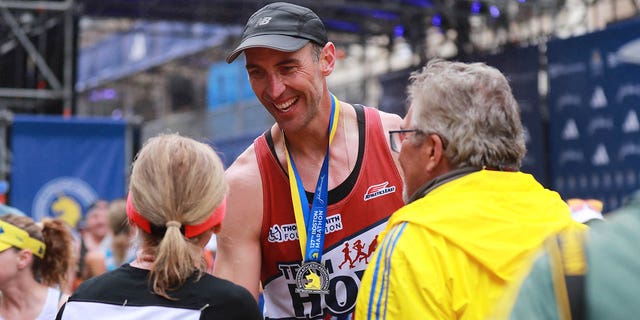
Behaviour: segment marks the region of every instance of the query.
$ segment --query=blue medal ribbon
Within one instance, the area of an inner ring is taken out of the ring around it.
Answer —
[[[291,194],[297,230],[298,233],[302,256],[305,262],[313,261],[317,262],[321,262],[324,241],[326,217],[328,201],[328,174],[330,147],[337,128],[340,105],[335,96],[331,94],[332,101],[331,114],[328,131],[329,137],[326,154],[318,178],[311,208],[309,208],[304,188],[293,159],[289,153],[285,139],[285,153],[287,160]]]

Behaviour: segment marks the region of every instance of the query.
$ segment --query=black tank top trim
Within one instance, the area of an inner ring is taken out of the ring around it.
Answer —
[[[329,204],[334,204],[345,198],[353,188],[356,182],[362,165],[362,161],[364,153],[364,146],[366,135],[366,128],[364,108],[362,105],[354,104],[353,106],[356,112],[358,127],[358,152],[356,164],[353,170],[344,182],[343,182],[338,186],[328,192],[328,198]],[[272,135],[270,130],[267,130],[264,134],[267,144],[271,152],[275,159],[278,159],[275,148]],[[313,199],[313,194],[307,191],[306,193],[309,203],[311,203]],[[278,164],[285,174],[288,175],[287,170],[282,165],[280,161],[278,160]]]

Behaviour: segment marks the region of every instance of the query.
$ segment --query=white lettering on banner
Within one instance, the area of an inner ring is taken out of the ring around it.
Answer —
[[[557,78],[558,77],[568,75],[579,73],[584,73],[587,69],[585,63],[576,63],[568,64],[559,63],[555,64],[550,64],[548,70],[549,75],[551,79]]]
[[[565,125],[563,130],[562,133],[562,139],[566,141],[569,140],[574,140],[580,137],[579,132],[576,123],[574,119],[569,119]]]
[[[640,125],[636,112],[632,109],[627,115],[623,124],[622,129],[623,127],[623,132],[627,133],[640,131]]]
[[[608,153],[604,144],[599,144],[597,147],[595,152],[592,158],[592,164],[596,166],[601,166],[608,165],[610,162],[609,158]]]
[[[628,143],[624,143],[621,147],[619,151],[618,158],[621,161],[625,161],[627,157],[636,156],[640,156],[640,144]]]
[[[286,224],[280,225],[277,224],[270,226],[267,241],[273,243],[277,243],[289,241],[294,241],[298,240],[297,225],[294,223],[290,224]],[[341,214],[336,214],[331,216],[326,217],[325,230],[325,234],[332,233],[343,229],[343,225],[341,219]],[[315,225],[311,226],[315,228]]]
[[[640,84],[624,84],[619,87],[616,96],[616,101],[619,103],[623,102],[624,99],[629,96],[633,96],[640,97]]]
[[[596,131],[601,130],[610,130],[614,128],[614,122],[612,118],[604,117],[594,117],[590,122],[588,127],[588,131],[592,136]]]
[[[584,155],[582,151],[580,150],[565,150],[560,154],[559,158],[559,162],[562,166],[563,165],[568,162],[576,162],[580,163],[584,161]]]
[[[632,40],[621,46],[616,53],[617,59],[622,62],[631,64],[635,64],[640,65],[640,38],[635,38],[637,39]]]
[[[597,86],[594,90],[594,92],[591,99],[590,104],[593,109],[597,109],[606,107],[607,105],[607,99],[603,89],[599,86]]]
[[[557,103],[556,102],[558,111],[562,111],[565,107],[573,106],[574,107],[581,107],[583,103],[582,104],[582,100],[580,96],[575,94],[563,94],[558,98]]]

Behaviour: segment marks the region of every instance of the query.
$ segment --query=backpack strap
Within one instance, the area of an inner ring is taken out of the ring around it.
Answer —
[[[588,269],[585,251],[585,246],[586,232],[570,232],[560,234],[547,241],[546,245],[550,260],[551,270],[558,311],[559,319],[574,320],[586,319],[585,290],[585,276]]]

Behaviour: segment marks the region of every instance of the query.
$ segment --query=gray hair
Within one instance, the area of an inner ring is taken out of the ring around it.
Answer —
[[[485,167],[518,169],[526,152],[523,130],[520,118],[519,107],[511,91],[508,81],[500,71],[483,63],[471,63],[451,62],[438,59],[430,61],[422,70],[412,73],[407,91],[412,111],[412,127],[427,133],[436,133],[442,138],[446,148],[444,154],[454,167]]]

